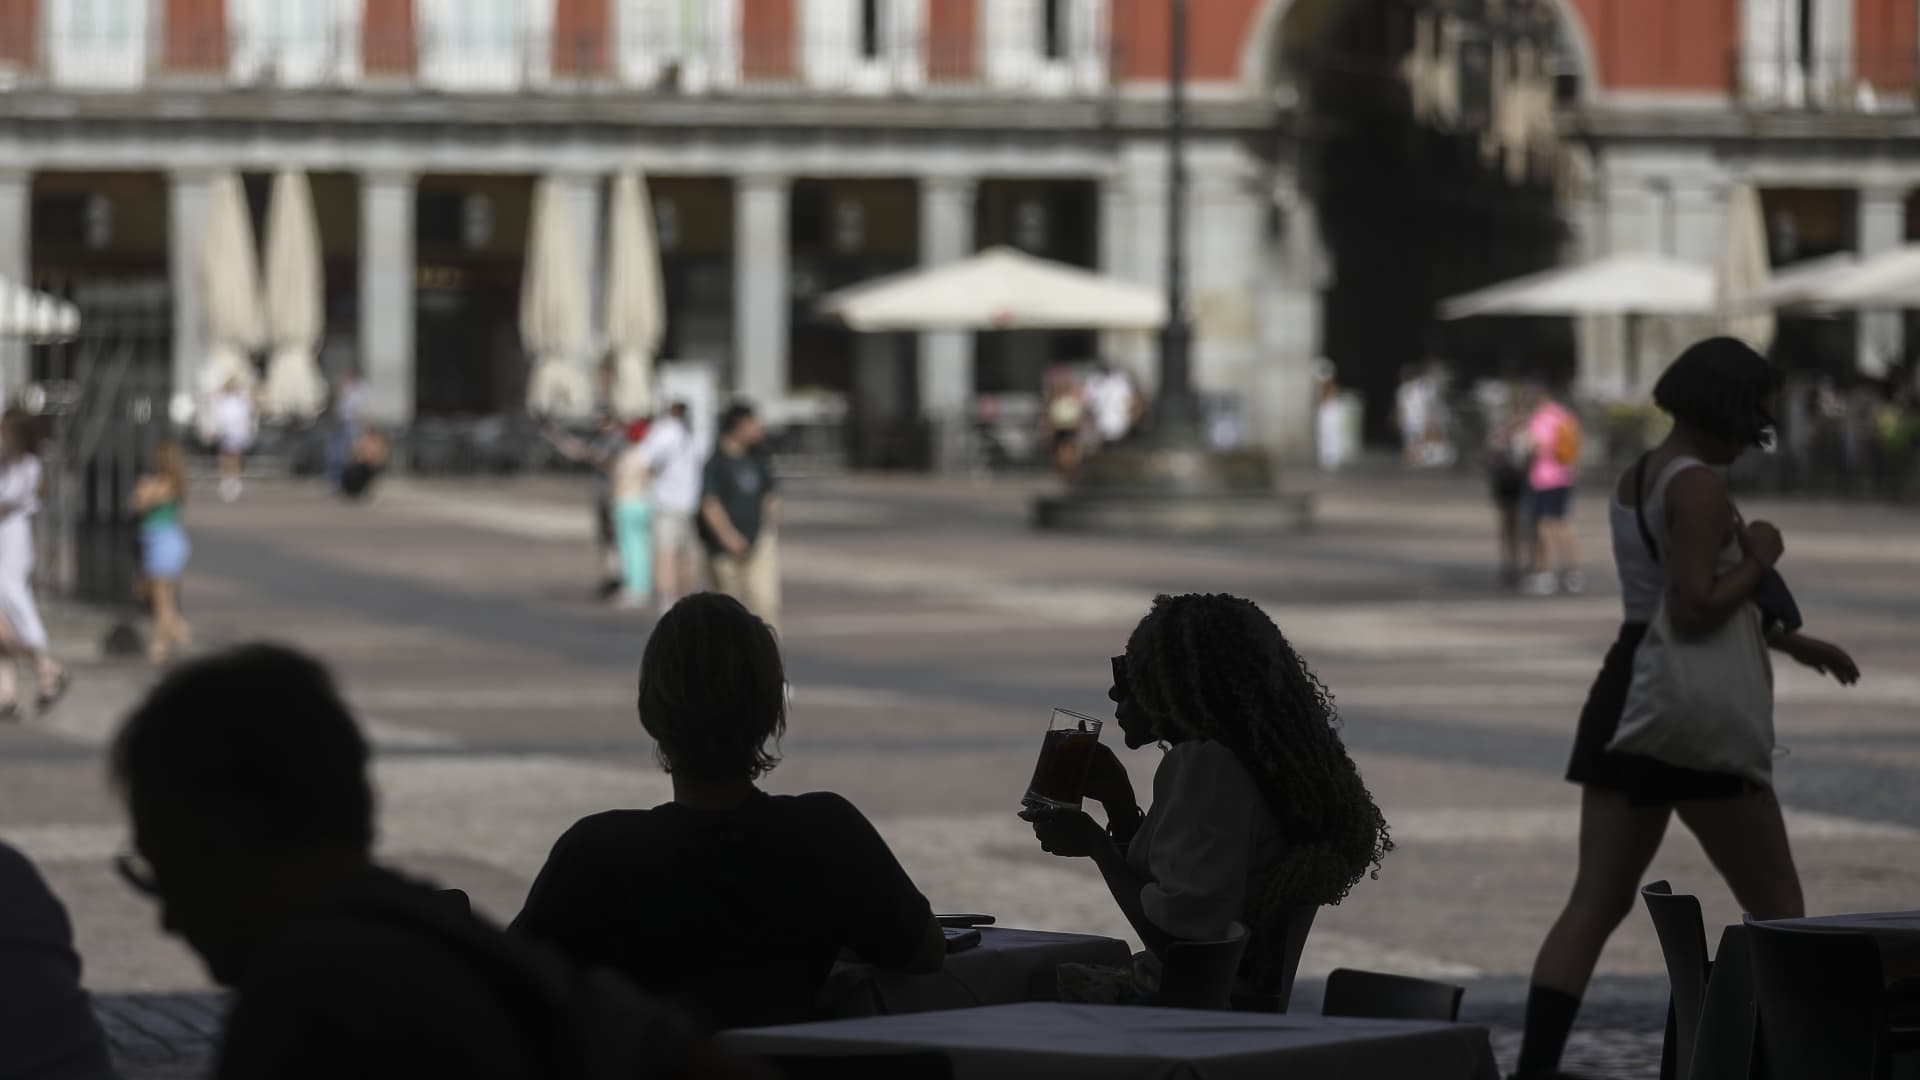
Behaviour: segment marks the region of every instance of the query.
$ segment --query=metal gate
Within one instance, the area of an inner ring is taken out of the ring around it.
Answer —
[[[130,504],[134,483],[150,461],[154,445],[172,435],[170,347],[137,325],[43,350],[34,362],[39,381],[28,390],[24,404],[41,414],[49,435],[45,452],[45,487],[38,527],[38,585],[48,595],[105,607],[132,607],[139,568],[138,516]]]

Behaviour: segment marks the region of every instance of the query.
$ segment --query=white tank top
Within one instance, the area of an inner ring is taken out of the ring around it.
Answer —
[[[1622,591],[1623,617],[1627,622],[1647,623],[1652,621],[1666,586],[1665,570],[1648,550],[1640,530],[1635,506],[1620,501],[1618,485],[1610,502],[1610,527],[1614,560]],[[1697,458],[1683,456],[1675,459],[1652,481],[1642,497],[1647,528],[1657,546],[1664,548],[1667,542],[1669,527],[1665,508],[1668,487],[1676,476],[1690,468],[1711,468]]]

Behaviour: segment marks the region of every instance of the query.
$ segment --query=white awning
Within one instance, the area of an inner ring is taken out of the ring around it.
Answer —
[[[1439,307],[1441,318],[1452,320],[1487,315],[1531,316],[1630,315],[1713,315],[1716,310],[1716,281],[1712,268],[1655,254],[1625,254],[1604,257],[1584,264],[1557,268],[1514,279],[1442,301]]]
[[[1168,317],[1164,296],[1155,288],[1105,277],[1070,265],[1041,259],[1007,247],[995,247],[954,263],[895,274],[834,292],[820,300],[819,311],[839,316],[857,331],[988,330],[1143,330],[1161,327]]]
[[[73,305],[48,294],[38,292],[0,278],[0,339],[21,339],[43,343],[69,340],[77,334],[80,324],[80,314]]]
[[[1895,311],[1920,308],[1920,245],[1908,245],[1862,259],[1852,265],[1838,264],[1823,272],[1803,278],[1794,288],[1779,291],[1776,301],[1781,308],[1817,311]]]

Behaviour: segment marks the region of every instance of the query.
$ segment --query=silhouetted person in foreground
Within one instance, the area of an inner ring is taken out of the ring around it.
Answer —
[[[1636,906],[1636,894],[1674,816],[1692,832],[1744,911],[1761,920],[1803,916],[1805,902],[1773,784],[1748,775],[1694,768],[1612,748],[1630,704],[1692,724],[1699,714],[1644,688],[1635,703],[1636,666],[1650,635],[1663,605],[1674,641],[1699,641],[1721,633],[1765,645],[1846,686],[1859,680],[1859,667],[1843,649],[1768,619],[1767,580],[1786,549],[1779,530],[1767,522],[1744,522],[1732,500],[1726,471],[1750,449],[1770,444],[1782,374],[1750,346],[1730,337],[1700,341],[1682,353],[1655,384],[1652,400],[1675,422],[1671,434],[1619,477],[1609,509],[1615,563],[1622,586],[1623,622],[1580,715],[1566,777],[1582,789],[1577,875],[1566,905],[1541,947],[1532,975],[1517,1078],[1535,1080],[1554,1076],[1596,962],[1611,934]],[[1724,667],[1712,683],[1730,696],[1743,691]],[[1673,654],[1698,664],[1704,649]],[[1759,692],[1771,697],[1771,667]]]
[[[378,867],[369,858],[374,831],[367,747],[328,673],[310,658],[280,647],[255,645],[185,665],[162,681],[129,718],[112,747],[112,773],[131,810],[136,851],[117,861],[128,883],[159,900],[165,929],[183,937],[235,996],[216,1071],[219,1080],[335,1080],[339,1078],[536,1078],[613,1075],[710,1076],[686,1022],[608,973],[586,973],[548,951],[510,937],[426,886]]]
[[[655,626],[641,662],[639,716],[673,782],[674,801],[650,810],[613,810],[583,819],[559,839],[512,930],[552,943],[582,962],[609,965],[629,975],[642,989],[677,1002],[714,1027],[754,1026],[806,1020],[837,956],[844,948],[881,967],[932,972],[944,963],[944,938],[927,903],[871,824],[845,799],[832,793],[772,796],[754,784],[778,762],[767,746],[785,731],[786,697],[781,657],[772,630],[733,598],[705,592],[680,601]]]
[[[73,947],[72,929],[64,908],[26,856],[0,842],[0,1077],[39,1080],[110,1080],[114,1076],[104,1036],[80,982],[81,966]]]
[[[1149,1002],[1157,992],[1161,955],[1172,942],[1221,940],[1238,921],[1249,933],[1237,990],[1242,996],[1269,999],[1282,995],[1299,957],[1288,950],[1287,928],[1306,911],[1338,902],[1392,849],[1387,826],[1337,732],[1337,716],[1328,692],[1268,616],[1250,601],[1228,595],[1160,596],[1115,661],[1114,713],[1130,750],[1162,742],[1169,747],[1154,776],[1152,807],[1142,813],[1127,771],[1105,742],[1096,747],[1086,787],[1087,797],[1104,805],[1106,829],[1081,810],[1023,810],[1045,851],[1065,857],[1091,857],[1147,950],[1127,973],[1065,964],[1059,989],[1067,999],[1110,1004]]]

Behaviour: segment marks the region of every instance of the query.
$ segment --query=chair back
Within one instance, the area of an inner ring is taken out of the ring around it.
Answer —
[[[1711,968],[1708,956],[1702,912],[1696,896],[1674,894],[1669,883],[1663,880],[1647,884],[1641,891],[1662,949],[1670,983],[1673,1018],[1673,1040],[1662,1055],[1671,1067],[1673,1080],[1688,1080]]]
[[[444,914],[463,917],[472,915],[472,907],[469,895],[459,888],[435,889],[434,898],[436,904]]]
[[[1272,969],[1253,973],[1262,983],[1251,992],[1235,994],[1232,1003],[1233,1010],[1246,1012],[1283,1013],[1287,1011],[1303,952],[1319,909],[1319,905],[1308,905],[1287,909],[1284,923],[1267,929],[1264,933],[1276,933],[1284,935],[1280,950]]]
[[[1167,1007],[1198,1009],[1226,1010],[1231,1007],[1234,987],[1247,942],[1247,929],[1242,923],[1232,923],[1227,938],[1208,942],[1173,942],[1162,958],[1162,972],[1157,1004]]]
[[[826,1055],[779,1055],[758,1059],[768,1064],[780,1080],[953,1080],[955,1073],[951,1062],[938,1051],[867,1054]]]
[[[1464,991],[1462,987],[1412,977],[1338,968],[1327,977],[1322,1013],[1330,1017],[1457,1022]]]
[[[1884,1075],[1889,1049],[1882,965],[1878,945],[1865,934],[1801,930],[1749,921],[1759,1017],[1760,1064],[1769,1080],[1875,1080]]]

